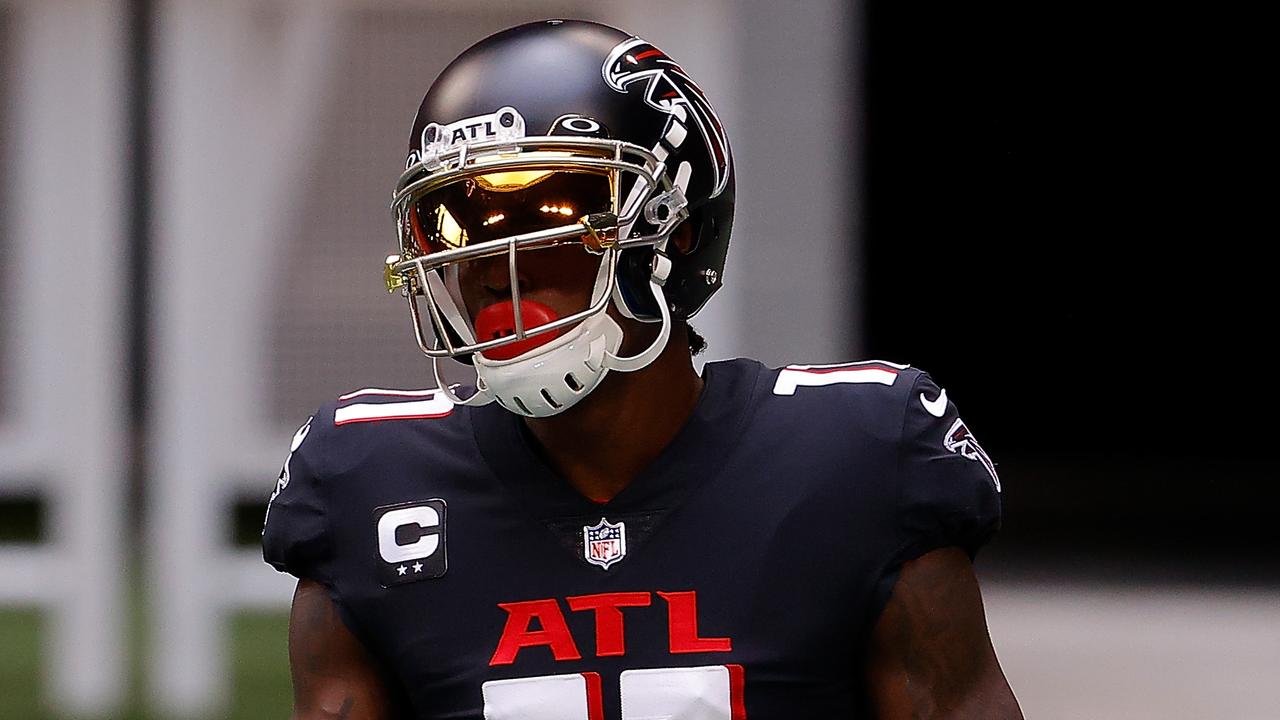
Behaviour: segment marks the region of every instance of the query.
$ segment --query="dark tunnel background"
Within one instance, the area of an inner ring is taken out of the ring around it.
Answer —
[[[907,360],[930,371],[947,389],[1002,471],[1006,517],[1002,535],[987,553],[1002,570],[1033,575],[1104,575],[1115,580],[1250,583],[1280,583],[1274,387],[1274,261],[1267,260],[1276,225],[1265,217],[1260,113],[1263,83],[1246,19],[1098,6],[907,4],[876,0],[868,4],[863,42],[865,173],[865,305],[869,356]]]

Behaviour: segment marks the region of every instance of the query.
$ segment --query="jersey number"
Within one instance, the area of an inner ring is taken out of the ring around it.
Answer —
[[[661,718],[672,720],[746,720],[743,698],[743,671],[740,665],[627,670],[620,674],[622,720]],[[485,720],[604,720],[600,676],[593,672],[490,681],[482,684]]]
[[[880,384],[888,386],[893,385],[900,370],[906,367],[880,362],[866,362],[843,365],[825,366],[792,365],[780,370],[774,385],[773,394],[781,396],[789,396],[794,395],[798,387],[817,387],[841,384]]]

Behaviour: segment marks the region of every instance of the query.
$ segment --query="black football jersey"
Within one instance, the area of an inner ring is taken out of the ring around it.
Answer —
[[[863,663],[870,632],[903,563],[939,546],[959,546],[973,555],[1000,525],[997,471],[940,388],[919,369],[879,362],[769,369],[752,360],[707,364],[703,392],[689,420],[661,455],[612,500],[601,504],[581,496],[548,467],[520,418],[496,406],[456,407],[435,391],[358,390],[324,406],[299,430],[269,506],[263,537],[264,558],[277,569],[325,584],[350,627],[382,665],[389,686],[403,698],[405,718],[493,720],[714,720],[866,717]]]

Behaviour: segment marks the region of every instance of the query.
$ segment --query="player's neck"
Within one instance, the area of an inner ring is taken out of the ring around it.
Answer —
[[[655,459],[674,438],[690,415],[702,390],[703,383],[693,366],[685,335],[673,329],[672,338],[664,352],[648,367],[633,373],[612,372],[589,396],[566,412],[549,418],[525,420],[527,426],[540,445],[547,460],[560,475],[584,496],[598,500],[611,499]]]

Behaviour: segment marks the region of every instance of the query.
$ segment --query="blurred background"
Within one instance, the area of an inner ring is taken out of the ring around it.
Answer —
[[[380,260],[396,246],[388,205],[420,96],[447,61],[484,35],[530,19],[561,16],[601,20],[644,36],[677,57],[707,91],[730,133],[738,163],[738,217],[725,288],[693,324],[711,341],[707,360],[748,354],[772,364],[878,358],[924,366],[944,386],[1001,467],[1006,528],[978,560],[994,644],[1028,718],[1280,718],[1280,535],[1273,363],[1276,267],[1264,248],[1275,239],[1273,166],[1265,160],[1263,48],[1246,17],[1086,4],[704,1],[259,0],[0,0],[0,718],[281,718],[290,708],[284,629],[292,582],[261,563],[257,542],[263,510],[293,430],[318,403],[353,388],[429,386],[402,303],[381,289]]]

